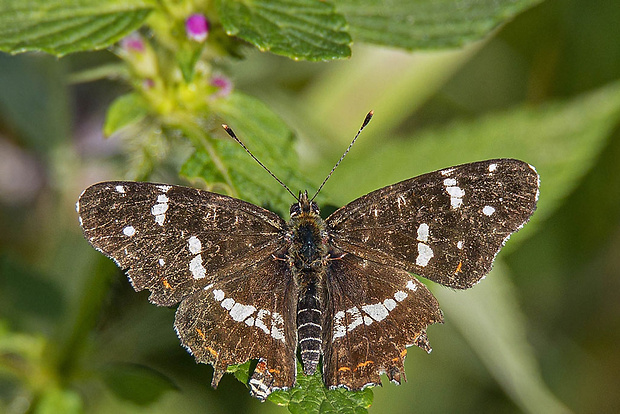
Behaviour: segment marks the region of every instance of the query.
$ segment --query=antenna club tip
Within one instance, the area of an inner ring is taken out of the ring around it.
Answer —
[[[223,129],[226,131],[231,138],[236,139],[236,136],[232,129],[226,124],[222,124]]]
[[[372,118],[374,114],[374,111],[372,110],[370,111],[369,111],[365,118],[363,123],[361,129],[365,128]]]

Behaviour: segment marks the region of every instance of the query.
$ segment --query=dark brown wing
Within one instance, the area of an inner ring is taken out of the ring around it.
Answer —
[[[493,259],[510,235],[525,224],[535,209],[538,196],[539,178],[534,168],[525,162],[511,159],[496,159],[457,166],[419,176],[369,193],[334,212],[326,221],[333,246],[362,258],[407,270],[429,279],[453,288],[469,288],[490,271]]]
[[[121,268],[126,269],[130,280],[136,291],[147,289],[151,291],[150,301],[158,305],[171,306],[204,286],[217,282],[231,273],[248,267],[270,256],[283,246],[283,220],[275,214],[259,207],[233,198],[185,187],[133,182],[103,182],[87,188],[80,197],[76,207],[86,239],[98,250],[114,260]]]
[[[182,302],[176,313],[175,328],[182,342],[195,357],[197,361],[213,365],[214,371],[212,386],[216,386],[229,365],[242,363],[250,359],[260,359],[264,371],[258,370],[250,381],[251,388],[256,397],[264,399],[275,389],[293,387],[296,374],[296,328],[295,324],[296,308],[296,292],[287,262],[269,257],[243,269],[230,273],[227,278],[206,286]]]
[[[406,271],[358,258],[351,254],[345,254],[342,258],[330,261],[328,272],[328,306],[326,318],[330,325],[325,330],[323,342],[324,362],[323,377],[327,387],[343,386],[351,390],[358,390],[370,385],[381,385],[380,374],[386,374],[390,380],[399,383],[405,378],[403,364],[407,346],[416,345],[430,353],[431,349],[426,336],[426,326],[443,320],[438,302],[426,287]]]

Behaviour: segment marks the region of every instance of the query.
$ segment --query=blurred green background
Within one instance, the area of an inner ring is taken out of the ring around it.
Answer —
[[[418,174],[464,162],[496,157],[518,157],[538,167],[542,182],[539,208],[530,224],[511,239],[498,258],[494,271],[470,291],[457,292],[429,283],[445,311],[445,325],[429,327],[432,354],[411,348],[406,361],[408,383],[398,387],[388,383],[376,391],[370,413],[524,412],[620,413],[620,30],[620,3],[616,0],[550,0],[524,12],[482,41],[454,51],[414,53],[355,44],[351,60],[326,63],[297,62],[253,50],[229,70],[236,89],[263,100],[297,132],[302,171],[317,187],[351,139],[367,111],[374,108],[376,116],[326,187],[323,200],[339,206],[369,191]],[[148,292],[135,293],[120,270],[110,261],[92,249],[82,237],[73,205],[84,188],[99,180],[123,179],[123,144],[100,133],[107,106],[127,88],[110,80],[75,85],[70,75],[81,68],[114,60],[106,51],[58,58],[40,55],[0,56],[0,412],[27,413],[34,397],[51,401],[46,407],[73,407],[90,413],[247,412],[285,412],[284,408],[250,399],[246,388],[228,374],[215,392],[210,387],[211,367],[196,364],[180,345],[173,329],[174,309],[158,308],[147,303]]]

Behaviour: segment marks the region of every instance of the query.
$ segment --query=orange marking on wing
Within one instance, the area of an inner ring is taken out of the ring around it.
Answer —
[[[216,359],[218,356],[218,352],[214,349],[208,346],[207,345],[207,349]]]
[[[268,369],[269,373],[274,374],[280,374],[281,371],[276,369]]]
[[[367,361],[361,363],[356,366],[355,370],[359,369],[375,362],[371,360],[367,360]]]
[[[350,371],[352,370],[348,367],[344,366],[342,367],[341,367],[337,370],[340,371]]]
[[[206,337],[202,330],[200,328],[196,328],[197,333],[200,335],[203,340],[206,340]]]
[[[462,261],[459,261],[459,263],[455,271],[455,274],[457,274],[461,272],[462,265]]]
[[[407,349],[403,349],[403,350],[400,354],[401,358],[404,358],[405,357],[407,353]]]
[[[163,279],[162,282],[165,288],[167,289],[171,289],[172,287],[168,281],[166,280],[168,279]]]

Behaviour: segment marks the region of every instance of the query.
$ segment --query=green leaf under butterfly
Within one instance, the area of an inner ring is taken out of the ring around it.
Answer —
[[[262,162],[294,192],[312,188],[308,182],[299,171],[297,156],[294,146],[293,133],[284,122],[261,102],[244,94],[234,92],[226,99],[221,99],[212,103],[212,110],[235,131],[237,135],[254,154]],[[189,178],[201,178],[211,185],[217,183],[232,184],[232,194],[252,203],[266,207],[287,217],[290,205],[295,200],[273,178],[256,163],[249,156],[237,143],[227,137],[222,130],[221,138],[213,138],[209,140],[218,159],[214,160],[205,148],[197,148],[181,169],[180,173]],[[227,176],[223,175],[218,163],[226,170]]]
[[[118,0],[74,0],[70,2],[59,0],[0,0],[0,50],[11,53],[19,53],[29,51],[42,51],[61,56],[73,52],[95,50],[107,47],[141,26],[152,8],[147,1],[139,0],[122,1]]]
[[[266,50],[295,59],[312,60],[328,60],[349,57],[351,53],[350,48],[351,38],[346,30],[346,19],[329,3],[317,0],[218,0],[217,5],[222,22],[227,33],[242,38],[262,50]]]
[[[303,372],[301,364],[297,362],[298,366],[297,369],[298,373],[296,386],[290,390],[286,390],[274,391],[268,398],[268,400],[279,405],[286,406],[290,412],[294,414],[313,413],[330,414],[351,413],[366,413],[373,400],[373,394],[370,388],[360,391],[349,391],[343,388],[331,389],[326,388],[321,376],[320,369],[314,375],[308,376],[301,374]]]
[[[356,41],[413,49],[444,48],[459,46],[468,42],[481,39],[496,27],[525,9],[540,2],[540,0],[422,0],[415,1],[400,0],[339,0],[334,3],[338,11],[345,15],[350,27],[351,34]]]

